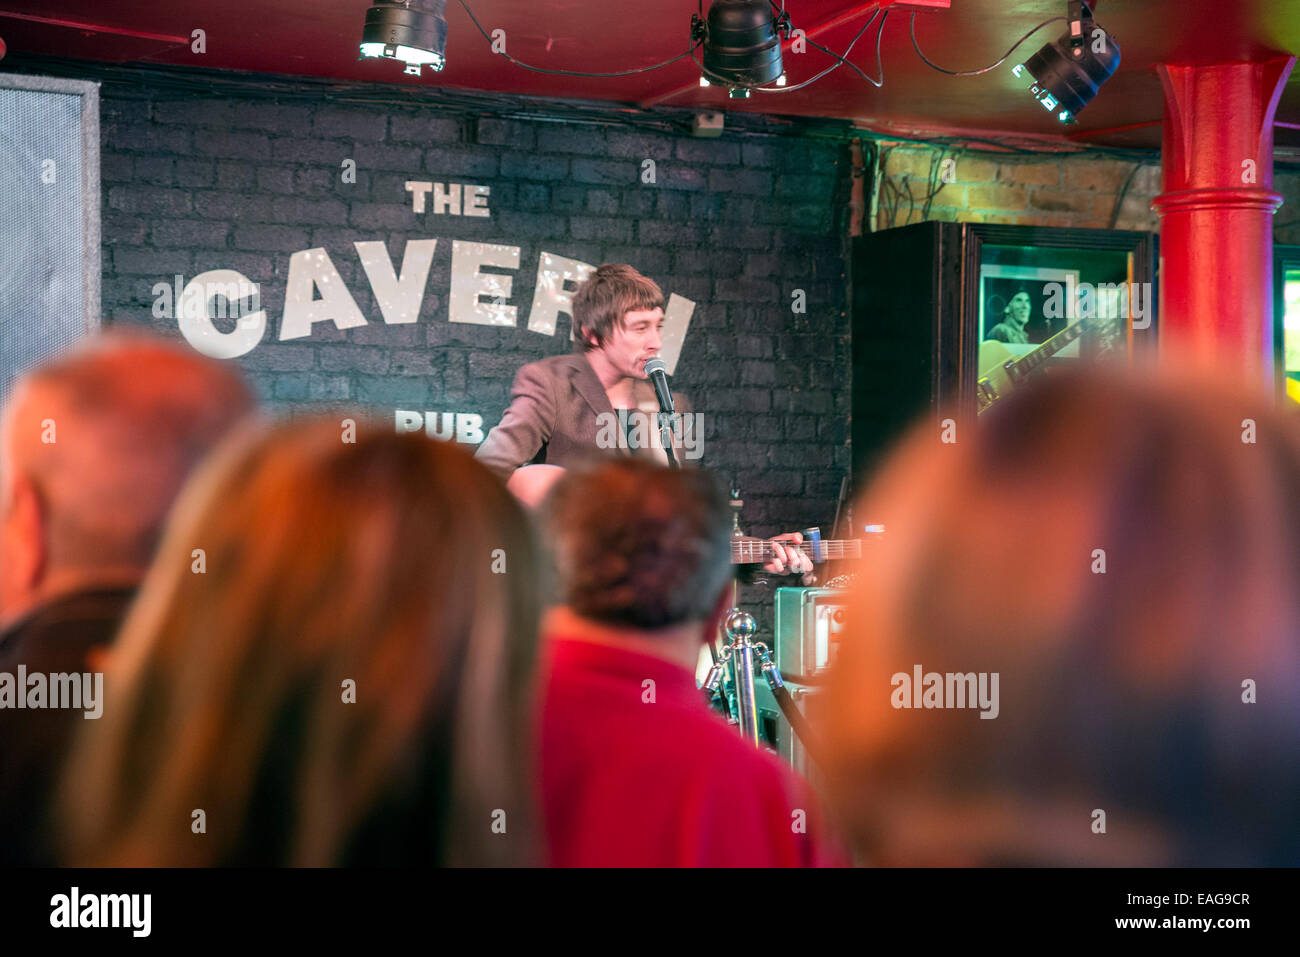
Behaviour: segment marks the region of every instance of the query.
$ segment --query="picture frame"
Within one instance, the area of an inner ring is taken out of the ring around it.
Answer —
[[[963,293],[956,342],[950,343],[960,361],[954,393],[956,415],[975,415],[982,408],[980,380],[993,361],[1014,361],[1034,352],[1040,359],[1049,351],[1044,367],[1118,351],[1130,358],[1155,346],[1158,299],[1156,292],[1157,237],[1152,233],[1112,230],[963,224]],[[1005,294],[1007,282],[1035,284],[1030,291],[1031,302],[1052,321],[1030,332],[1025,343],[993,343],[999,350],[986,347],[991,296]],[[1101,319],[1072,345],[1059,346],[1059,339],[1046,350],[1042,349],[1050,337],[1084,319]]]
[[[1020,295],[1028,298],[1028,321],[1024,324],[1029,346],[1037,346],[1062,328],[1062,323],[1074,320],[1078,315],[1077,297],[1062,297],[1065,315],[1058,317],[1048,316],[1051,290],[1055,288],[1077,288],[1079,284],[1079,271],[1061,268],[989,264],[982,264],[979,274],[979,326],[981,342],[994,338],[994,329],[1005,324],[1014,300]],[[1077,355],[1077,343],[1070,347]]]

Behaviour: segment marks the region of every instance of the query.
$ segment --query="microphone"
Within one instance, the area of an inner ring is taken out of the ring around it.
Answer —
[[[657,355],[646,360],[644,367],[644,373],[652,382],[660,408],[659,427],[661,441],[671,468],[681,468],[673,451],[671,433],[668,423],[670,418],[674,413],[674,405],[672,395],[668,385],[665,362]]]
[[[666,363],[660,358],[656,356],[646,360],[644,367],[644,373],[652,382],[662,414],[674,414],[674,403],[667,379]]]

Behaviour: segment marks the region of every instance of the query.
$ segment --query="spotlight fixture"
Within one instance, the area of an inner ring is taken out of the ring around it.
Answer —
[[[1061,123],[1072,123],[1077,115],[1096,95],[1100,86],[1116,71],[1121,59],[1121,50],[1116,40],[1094,21],[1090,5],[1082,0],[1069,0],[1069,29],[1058,40],[1046,44],[1025,62],[1014,67],[1012,75],[1022,79],[1027,76],[1033,81],[1028,89],[1045,109],[1055,114]]]
[[[444,68],[448,26],[445,16],[447,0],[373,0],[372,6],[367,10],[360,49],[360,58],[392,58],[406,63],[405,74],[419,76],[424,65],[438,72]]]
[[[691,35],[693,41],[703,44],[702,84],[727,87],[732,98],[748,98],[751,88],[768,86],[784,74],[780,37],[790,32],[789,15],[784,12],[774,16],[770,0],[713,0],[705,19],[692,14]]]

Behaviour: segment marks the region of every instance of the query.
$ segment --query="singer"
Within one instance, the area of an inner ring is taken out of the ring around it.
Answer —
[[[490,431],[475,457],[507,481],[516,469],[531,463],[570,467],[611,455],[627,455],[629,450],[598,441],[601,422],[617,415],[615,410],[638,410],[654,417],[660,406],[645,371],[647,361],[657,357],[661,344],[664,298],[659,286],[629,265],[601,265],[573,294],[572,315],[582,353],[551,357],[524,365],[515,376],[511,402],[499,424]],[[635,451],[667,465],[664,449],[653,447]],[[692,408],[683,395],[671,396],[675,410],[689,414]]]
[[[602,424],[619,415],[615,410],[637,410],[653,420],[661,409],[661,397],[680,415],[692,415],[693,409],[684,395],[668,392],[664,372],[646,364],[659,357],[665,299],[658,285],[627,264],[603,264],[574,291],[572,317],[581,352],[544,359],[524,365],[515,376],[510,403],[498,425],[490,431],[475,457],[508,482],[522,466],[542,464],[568,469],[606,456],[641,455],[667,465],[668,459],[661,443],[631,449],[639,443],[601,441]],[[812,561],[798,549],[776,545],[774,558],[762,567],[771,573],[812,575]],[[774,543],[802,541],[796,532],[771,539]],[[535,502],[543,488],[520,496]],[[663,395],[657,397],[651,374]]]

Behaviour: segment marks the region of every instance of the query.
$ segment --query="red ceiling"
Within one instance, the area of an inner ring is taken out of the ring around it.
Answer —
[[[635,78],[593,79],[548,76],[522,70],[494,55],[457,0],[448,2],[449,38],[445,73],[406,78],[397,62],[356,61],[356,50],[368,0],[19,0],[0,0],[0,36],[14,52],[123,62],[136,61],[399,84],[418,84],[545,96],[844,118],[872,127],[920,131],[994,131],[1054,135],[1062,132],[1053,118],[1021,91],[1009,68],[1064,28],[1052,23],[1020,47],[1006,65],[981,77],[951,77],[928,69],[913,52],[908,34],[909,9],[893,0],[787,0],[793,22],[824,45],[842,51],[875,6],[893,7],[883,36],[884,88],[876,89],[844,67],[803,91],[730,102],[721,90],[698,88],[698,69],[688,60]],[[1160,119],[1162,91],[1151,66],[1160,62],[1218,62],[1280,55],[1300,50],[1300,0],[1097,0],[1096,17],[1122,44],[1123,64],[1080,118],[1075,134],[1115,145],[1158,146],[1160,129],[1154,125],[1096,136],[1096,132]],[[661,61],[686,50],[694,0],[468,0],[486,30],[504,29],[508,54],[537,66],[593,72],[614,71]],[[989,64],[1032,25],[1066,10],[1066,0],[951,0],[951,9],[918,12],[915,29],[922,48],[931,59],[954,70]],[[832,61],[811,47],[806,54],[786,54],[792,84],[822,69]],[[1300,69],[1278,111],[1278,120],[1300,125]],[[850,55],[868,73],[875,73],[874,25]],[[207,53],[193,54],[188,40],[196,27],[206,31]]]

